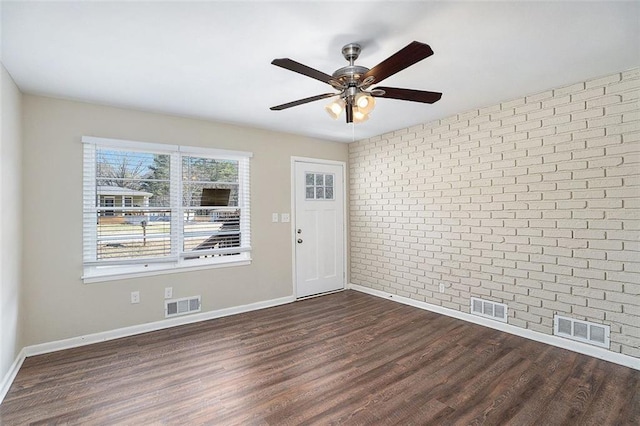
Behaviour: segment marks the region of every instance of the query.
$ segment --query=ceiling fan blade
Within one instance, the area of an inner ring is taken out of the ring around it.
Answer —
[[[385,60],[368,71],[362,78],[363,80],[372,75],[375,79],[375,83],[378,83],[392,75],[430,56],[434,53],[429,45],[415,41],[414,41]]]
[[[320,71],[316,70],[312,68],[287,58],[283,58],[279,59],[274,59],[271,63],[274,65],[296,72],[315,79],[329,84],[330,81],[335,79],[333,77]]]
[[[442,93],[408,89],[388,87],[382,87],[378,86],[371,92],[374,97],[388,98],[402,100],[432,104],[437,101],[442,97]],[[377,90],[382,90],[385,94],[376,93]]]
[[[315,101],[331,97],[337,96],[337,93],[327,93],[323,94],[294,101],[284,104],[276,106],[270,108],[270,110],[283,110],[292,107]]]

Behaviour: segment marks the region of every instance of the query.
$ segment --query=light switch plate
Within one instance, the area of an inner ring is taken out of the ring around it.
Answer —
[[[290,222],[290,214],[288,213],[281,213],[281,222],[286,223]]]
[[[279,221],[278,218],[278,213],[272,213],[272,222],[277,223]]]

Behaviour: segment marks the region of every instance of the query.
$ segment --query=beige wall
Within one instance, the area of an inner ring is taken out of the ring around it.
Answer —
[[[21,185],[21,94],[5,68],[0,64],[0,88],[1,94],[0,129],[0,384],[23,345],[21,338],[21,291],[20,284],[21,238],[20,231],[21,211],[20,207]]]
[[[527,96],[355,143],[350,145],[351,205],[351,282],[468,313],[470,295],[508,304],[509,324],[552,335],[554,314],[611,325],[611,350],[640,358],[640,69],[634,69]],[[439,291],[439,284],[445,284],[444,294]]]
[[[23,99],[24,142],[23,199],[24,289],[27,318],[24,334],[25,346],[164,319],[163,291],[165,287],[172,286],[174,298],[201,294],[203,312],[293,295],[290,224],[271,222],[271,212],[290,212],[290,157],[300,156],[347,161],[348,145],[273,132],[210,122],[34,96],[26,94]],[[231,267],[90,284],[82,284],[82,135],[247,151],[254,153],[251,163],[251,212],[253,259],[251,266]],[[130,291],[140,290],[141,304],[129,304]]]

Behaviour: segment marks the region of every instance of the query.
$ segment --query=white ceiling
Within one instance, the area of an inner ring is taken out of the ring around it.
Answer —
[[[23,92],[214,120],[346,142],[438,119],[460,112],[640,65],[640,2],[365,2],[302,1],[294,2],[104,2],[86,1],[62,2],[2,1],[2,62]],[[270,111],[268,107],[332,91],[326,84],[269,64],[273,58],[287,57],[329,74],[347,64],[339,50],[348,42],[360,42],[364,49],[357,63],[371,68],[415,39],[430,45],[436,54],[385,80],[383,85],[443,92],[442,100],[432,105],[380,98],[368,123],[347,126],[343,117],[335,122],[324,111],[325,100],[281,111]]]

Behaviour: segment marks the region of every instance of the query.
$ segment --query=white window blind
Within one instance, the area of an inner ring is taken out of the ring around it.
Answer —
[[[83,199],[84,255],[85,277],[225,263],[250,260],[250,215],[249,190],[251,153],[84,137]]]

